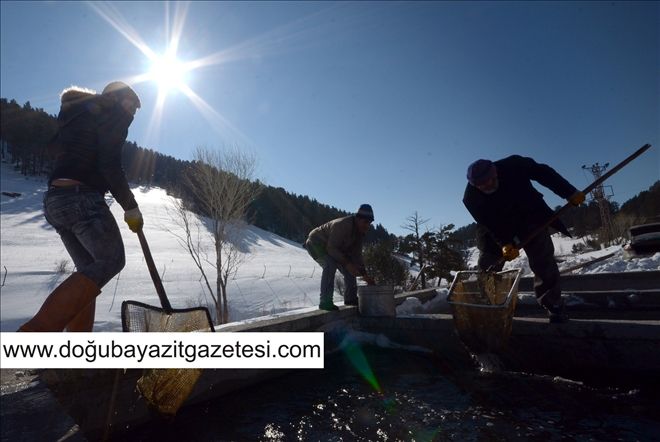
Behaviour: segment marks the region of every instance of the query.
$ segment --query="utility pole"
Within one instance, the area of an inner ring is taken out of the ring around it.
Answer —
[[[608,244],[612,237],[612,231],[609,202],[608,199],[609,196],[605,194],[604,186],[600,184],[592,190],[591,194],[593,199],[598,202],[600,211],[601,223],[601,231],[602,237]],[[609,162],[602,165],[596,163],[590,166],[583,165],[581,169],[591,172],[594,177],[594,181],[599,179],[609,166]]]

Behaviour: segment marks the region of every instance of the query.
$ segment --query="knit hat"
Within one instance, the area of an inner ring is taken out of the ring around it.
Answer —
[[[357,217],[367,219],[372,222],[374,221],[374,216],[372,208],[369,204],[362,204],[356,214]]]
[[[493,162],[489,160],[483,159],[479,159],[471,164],[468,168],[467,173],[467,178],[471,185],[477,186],[485,183],[496,176],[496,168]]]

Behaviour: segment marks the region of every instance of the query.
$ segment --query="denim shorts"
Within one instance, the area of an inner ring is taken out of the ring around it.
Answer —
[[[59,234],[78,271],[94,281],[101,288],[124,268],[125,262],[125,255],[124,246],[118,226],[102,194],[95,189],[83,185],[60,188],[51,186],[44,196],[44,212],[47,221]]]

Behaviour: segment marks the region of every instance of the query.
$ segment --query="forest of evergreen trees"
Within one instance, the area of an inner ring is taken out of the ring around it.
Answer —
[[[46,175],[51,171],[52,161],[47,146],[57,130],[56,117],[48,114],[42,109],[32,107],[28,101],[22,106],[15,101],[0,98],[0,138],[7,143],[7,154],[2,150],[2,160],[10,163],[24,175]],[[335,218],[348,215],[348,212],[323,204],[312,198],[291,193],[282,188],[261,185],[261,191],[250,207],[249,221],[256,226],[291,240],[302,243],[309,232],[315,227]],[[191,163],[148,149],[142,148],[133,142],[127,141],[123,150],[122,162],[129,181],[140,185],[161,187],[173,195],[185,197],[179,187],[180,179],[184,171]],[[367,242],[393,238],[382,225],[376,224],[367,237]]]

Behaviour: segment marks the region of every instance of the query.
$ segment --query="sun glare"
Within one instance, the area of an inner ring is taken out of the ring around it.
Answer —
[[[148,46],[139,34],[122,15],[113,2],[87,2],[90,7],[142,53],[148,62],[147,69],[142,73],[121,80],[130,85],[149,82],[157,86],[158,93],[147,129],[148,137],[158,136],[165,103],[169,94],[176,91],[181,92],[197,108],[204,118],[212,124],[213,128],[225,134],[231,133],[246,141],[247,137],[236,128],[198,94],[192,90],[188,83],[190,73],[200,68],[217,65],[241,58],[242,45],[235,49],[223,50],[209,56],[183,62],[177,58],[177,54],[190,2],[175,2],[175,11],[171,14],[169,2],[165,2],[165,19],[166,43],[164,52],[158,54]],[[263,43],[263,39],[250,42],[249,47],[257,51]]]
[[[164,92],[168,92],[174,89],[179,89],[185,85],[185,76],[186,72],[185,65],[174,57],[172,56],[166,55],[164,56],[158,56],[153,59],[149,72],[151,78],[158,86],[160,91]]]

